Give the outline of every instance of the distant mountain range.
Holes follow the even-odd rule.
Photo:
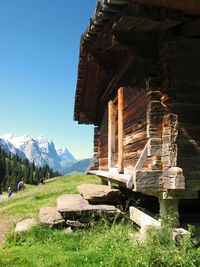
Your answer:
[[[60,148],[55,145],[52,140],[46,138],[42,136],[36,138],[32,136],[28,135],[21,136],[17,136],[14,134],[7,134],[0,137],[0,146],[7,152],[13,154],[18,154],[20,158],[24,159],[27,158],[30,162],[34,162],[36,166],[43,166],[47,164],[55,171],[57,171],[63,174],[65,173],[65,169],[69,166],[76,162],[76,160],[66,147]]]
[[[84,159],[76,162],[70,166],[68,167],[63,170],[64,174],[75,173],[84,173],[86,171],[92,160],[92,158],[88,158],[90,159]]]

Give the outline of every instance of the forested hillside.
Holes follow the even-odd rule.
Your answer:
[[[39,180],[43,177],[47,178],[48,176],[50,177],[54,177],[60,175],[58,172],[53,172],[53,170],[47,165],[37,168],[34,163],[35,162],[31,163],[27,160],[29,159],[23,159],[25,160],[20,159],[18,155],[16,154],[12,156],[6,152],[0,147],[0,193],[3,187],[3,190],[7,190],[8,187],[10,187],[14,190],[15,190],[18,182],[22,180],[26,183],[29,184],[38,184]]]

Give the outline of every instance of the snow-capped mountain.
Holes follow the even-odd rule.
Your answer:
[[[60,148],[54,145],[53,141],[42,136],[36,138],[32,136],[28,135],[21,136],[17,136],[14,134],[7,134],[0,137],[0,145],[4,150],[13,154],[17,153],[22,159],[27,158],[31,162],[35,162],[36,166],[42,166],[48,164],[54,171],[58,171],[62,173],[62,170],[76,161],[76,160],[66,147]]]

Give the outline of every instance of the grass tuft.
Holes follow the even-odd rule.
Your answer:
[[[200,266],[200,247],[194,245],[188,237],[185,237],[178,242],[173,242],[171,233],[172,229],[170,221],[166,221],[165,225],[161,229],[153,228],[148,230],[144,241],[137,239],[138,231],[128,219],[118,223],[116,218],[112,223],[102,216],[98,222],[91,220],[87,229],[77,230],[72,235],[66,234],[62,230],[50,229],[41,225],[36,225],[28,231],[24,232],[16,233],[12,230],[7,234],[2,247],[0,249],[0,266],[34,266],[53,266],[100,266],[119,267],[124,266],[129,267],[149,267],[153,266],[158,267],[162,266],[169,267],[179,267]],[[5,219],[5,214],[12,216],[18,220],[32,217],[37,218],[40,207],[46,205],[56,205],[56,198],[60,195],[66,193],[77,193],[76,186],[82,183],[100,183],[97,178],[90,176],[66,176],[57,179],[43,186],[29,187],[12,199],[0,206],[0,211],[3,211],[0,216]]]

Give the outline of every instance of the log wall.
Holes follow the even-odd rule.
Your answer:
[[[123,111],[124,143],[124,167],[132,170],[134,167],[148,139],[155,138],[162,140],[162,159],[161,163],[168,168],[177,166],[183,169],[186,179],[195,178],[200,179],[200,90],[200,52],[199,54],[200,41],[198,38],[176,37],[170,36],[170,38],[162,41],[160,48],[159,59],[161,67],[161,79],[162,83],[160,88],[156,88],[157,91],[151,91],[152,89],[129,86],[123,87],[123,98],[124,106]],[[99,169],[108,170],[108,110],[106,109],[102,120],[99,127],[100,134],[99,143]],[[167,140],[168,136],[167,129],[172,127],[165,123],[163,118],[171,113],[177,116],[178,126],[178,133],[176,139],[172,142]],[[117,113],[116,111],[115,144],[115,166],[118,167],[118,144]],[[149,158],[145,163],[143,169],[148,169],[148,163],[153,160]],[[164,99],[162,109],[161,107],[161,98],[163,94]],[[174,160],[173,164],[169,164],[173,153]],[[153,156],[153,152],[148,154]]]
[[[147,142],[147,134],[146,130],[147,126],[147,118],[146,120],[147,112],[147,94],[146,89],[129,87],[125,87],[124,90],[124,167],[126,168],[133,169],[139,157]]]
[[[137,162],[138,159],[147,142],[147,131],[146,133],[147,121],[146,117],[147,115],[147,98],[148,100],[146,89],[129,87],[123,87],[123,99],[124,103],[123,112],[124,141],[124,167],[132,170]],[[99,169],[107,169],[108,167],[108,111],[107,109],[104,114],[103,119],[100,126],[100,136]],[[117,125],[118,121],[118,114],[116,111],[116,117],[115,121],[116,125],[115,129],[115,166],[118,167],[118,129]],[[144,167],[148,166],[147,162]],[[116,109],[117,111],[117,104]]]
[[[161,53],[165,58],[165,64],[164,69],[168,76],[168,86],[163,89],[169,98],[167,102],[166,101],[168,113],[176,114],[178,117],[178,135],[176,139],[177,153],[177,166],[183,169],[183,172],[186,179],[196,178],[200,180],[200,89],[200,54],[199,50],[200,44],[200,39],[196,38],[177,37],[165,43],[162,48]]]
[[[102,170],[107,170],[108,168],[108,108],[106,108],[103,118],[101,122],[101,124],[99,128],[100,130],[100,140],[99,157],[99,169]]]

